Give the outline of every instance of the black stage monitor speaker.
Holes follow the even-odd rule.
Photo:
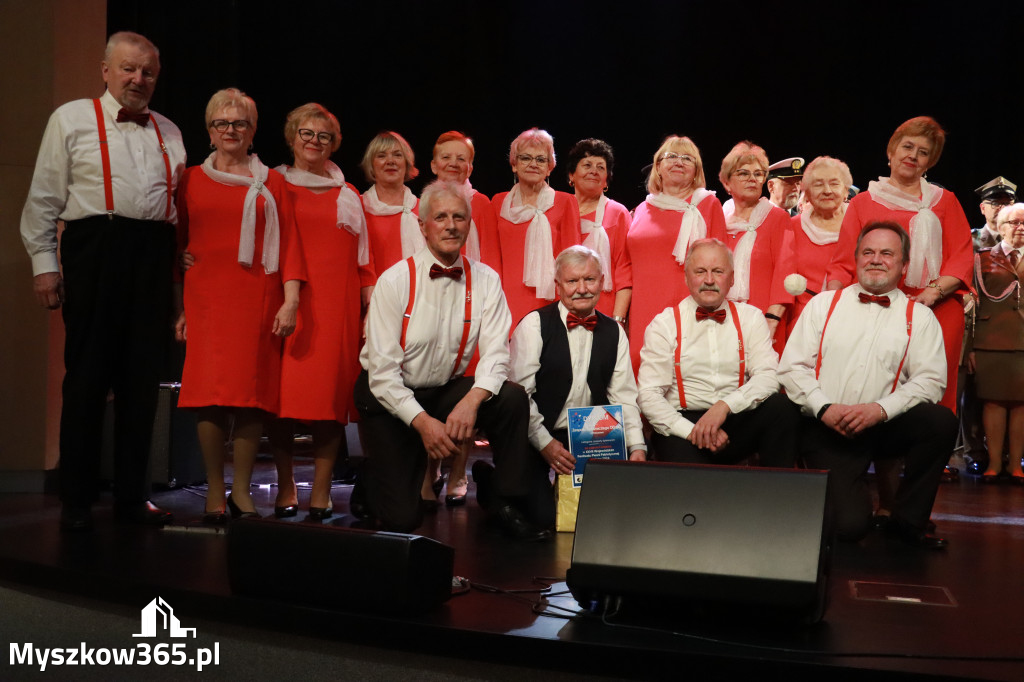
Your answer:
[[[795,617],[816,623],[824,613],[831,538],[827,526],[827,472],[821,471],[610,461],[588,461],[580,498],[571,566],[566,578],[569,589],[582,607],[598,609],[614,604],[660,610],[692,606],[733,607]]]
[[[287,522],[268,519],[240,519],[231,523],[228,533],[228,569],[232,591],[238,595],[306,604],[315,607],[383,614],[420,613],[436,608],[451,596],[454,549],[429,538],[395,533],[373,532],[326,525]]]

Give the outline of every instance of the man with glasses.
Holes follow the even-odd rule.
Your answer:
[[[61,529],[82,532],[93,527],[91,508],[97,497],[103,418],[108,392],[114,390],[115,517],[122,521],[157,525],[168,522],[171,516],[148,503],[147,463],[161,372],[171,328],[171,290],[176,214],[172,195],[185,166],[185,151],[180,131],[172,122],[148,108],[160,70],[159,51],[148,39],[136,33],[120,32],[110,36],[100,71],[108,89],[99,99],[73,101],[58,108],[47,123],[21,222],[22,239],[32,260],[35,292],[41,306],[53,310],[61,307],[65,326],[65,368],[60,436]],[[65,223],[58,263],[58,220]]]

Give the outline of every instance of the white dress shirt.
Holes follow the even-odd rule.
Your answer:
[[[759,309],[744,303],[735,303],[744,341],[746,366],[744,384],[739,387],[739,339],[728,303],[721,303],[727,317],[721,324],[709,319],[697,322],[695,316],[697,305],[691,296],[679,302],[682,332],[681,369],[687,410],[706,410],[720,400],[724,401],[735,414],[757,406],[779,389],[776,371],[778,356],[772,348],[772,340],[763,314]],[[681,406],[675,373],[676,329],[674,313],[671,307],[658,314],[646,329],[638,378],[640,408],[655,430],[662,435],[687,439],[695,424],[680,415]]]
[[[872,402],[880,403],[890,420],[920,403],[937,403],[944,394],[947,370],[941,329],[932,311],[924,305],[915,303],[909,347],[907,334],[906,311],[909,300],[898,288],[885,295],[892,301],[888,309],[874,303],[861,303],[858,294],[866,290],[855,284],[845,289],[833,312],[822,340],[822,330],[833,296],[840,292],[824,292],[812,298],[800,316],[784,351],[778,370],[779,378],[790,399],[799,405],[805,415],[815,417],[823,406],[832,403],[851,405]],[[822,350],[821,374],[816,378],[814,373],[820,343]],[[891,390],[905,351],[906,355],[896,390]]]
[[[381,275],[373,292],[367,315],[366,341],[360,355],[361,366],[369,373],[369,387],[372,393],[391,414],[408,424],[423,410],[413,395],[413,389],[441,386],[449,382],[464,330],[466,275],[457,282],[446,277],[430,280],[429,269],[434,264],[442,265],[425,246],[414,255],[416,274],[415,301],[407,331],[405,351],[401,346],[402,321],[409,299],[409,267],[405,260],[398,262]],[[474,385],[496,395],[509,374],[508,339],[512,318],[497,273],[480,262],[472,261],[472,319],[469,336],[455,375],[460,377],[466,370],[475,350],[479,344],[480,359],[475,371]],[[460,256],[455,266],[464,267],[467,260]]]
[[[543,424],[543,417],[533,399],[536,389],[536,375],[540,368],[540,358],[543,347],[539,312],[535,311],[525,316],[511,337],[511,379],[523,386],[530,398],[530,418],[529,437],[531,445],[541,451],[553,438]],[[636,450],[646,450],[637,400],[637,388],[631,365],[627,335],[618,323],[618,341],[615,366],[607,390],[608,404],[622,405],[627,453]],[[555,429],[568,429],[567,408],[593,405],[592,398],[587,381],[594,334],[581,325],[567,331],[569,351],[573,372],[573,381],[567,398],[554,425]],[[560,301],[557,305],[562,325],[566,323],[568,311]]]
[[[22,239],[32,260],[34,275],[59,271],[57,252],[57,220],[71,221],[106,214],[103,171],[96,115],[92,99],[83,99],[64,104],[51,115],[43,136],[29,193],[22,213],[21,226]],[[144,127],[132,122],[116,123],[116,118],[121,106],[108,91],[100,98],[108,141],[115,215],[132,219],[177,222],[173,201],[168,218],[166,168],[158,139],[152,123]],[[172,175],[172,193],[185,169],[186,156],[181,133],[169,119],[150,111],[156,120],[168,152]]]

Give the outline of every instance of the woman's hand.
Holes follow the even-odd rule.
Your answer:
[[[179,315],[174,326],[176,341],[183,342],[187,341],[187,333],[185,312],[183,311],[179,313]]]
[[[182,271],[186,272],[194,265],[195,261],[195,256],[186,250],[182,252],[179,258]]]
[[[929,286],[923,289],[920,293],[913,297],[914,300],[930,308],[942,300],[942,292],[938,288]]]
[[[275,316],[272,331],[273,334],[280,337],[286,337],[290,335],[295,331],[297,319],[298,302],[286,301],[281,307]]]

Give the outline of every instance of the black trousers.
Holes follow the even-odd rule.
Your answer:
[[[121,503],[138,503],[150,497],[146,475],[160,378],[171,336],[172,306],[172,268],[175,244],[172,224],[101,216],[69,222],[60,241],[65,294],[62,311],[65,327],[65,370],[60,435],[60,495],[64,504],[89,505],[97,498],[103,418],[108,392],[113,390],[115,413],[114,441],[115,497]]]
[[[803,417],[802,453],[808,468],[830,470],[828,485],[837,533],[841,539],[858,540],[867,533],[871,525],[872,503],[866,476],[872,460],[903,457],[905,464],[904,474],[896,493],[891,510],[893,518],[922,531],[928,521],[945,464],[954,445],[958,424],[955,415],[947,408],[932,404],[919,404],[901,415],[875,426],[852,439],[844,437],[813,418]]]
[[[362,371],[356,383],[354,397],[370,452],[364,471],[367,506],[387,531],[410,532],[422,523],[422,511],[419,504],[421,485],[426,468],[427,455],[419,434],[411,427],[389,413],[369,390],[367,371]],[[485,431],[491,443],[495,466],[492,482],[495,495],[505,498],[525,498],[530,490],[530,478],[528,433],[529,405],[525,391],[518,384],[506,381],[498,393],[479,407],[476,425]],[[473,377],[459,377],[442,386],[413,390],[416,399],[429,416],[444,422],[457,404],[473,387]]]
[[[754,409],[728,415],[721,428],[725,431],[729,438],[729,443],[721,451],[713,453],[709,450],[698,448],[689,441],[675,436],[665,436],[653,433],[652,443],[657,460],[681,463],[720,464],[733,464],[755,454],[759,454],[759,465],[766,467],[793,468],[799,452],[799,425],[800,417],[798,408],[782,394],[774,394]],[[679,413],[695,424],[706,412],[698,410],[684,410]]]

